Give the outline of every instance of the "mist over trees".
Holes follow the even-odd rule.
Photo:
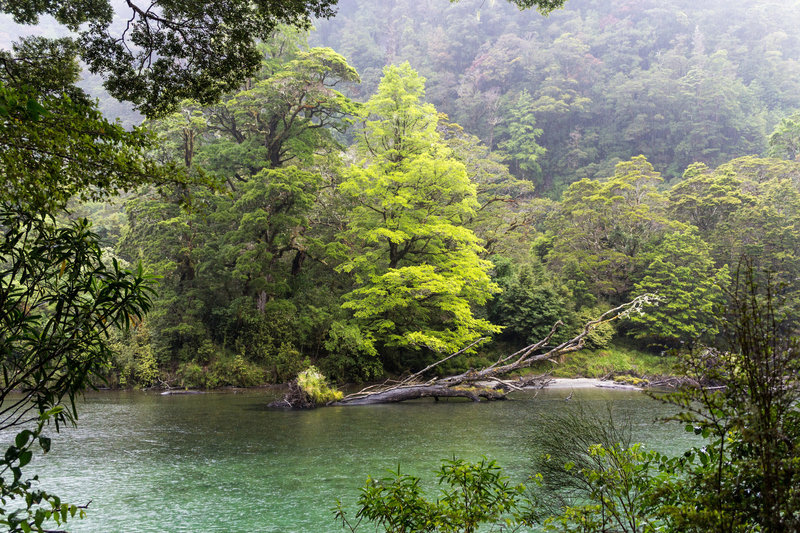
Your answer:
[[[362,75],[361,95],[372,94],[385,64],[407,61],[427,79],[427,97],[435,107],[483,141],[491,149],[506,152],[511,171],[537,184],[539,194],[556,197],[574,180],[607,176],[617,162],[643,154],[668,181],[679,177],[689,164],[700,161],[712,167],[738,156],[762,153],[774,125],[800,107],[800,44],[795,30],[800,22],[800,11],[790,3],[654,1],[571,1],[547,17],[531,16],[504,2],[432,2],[348,0],[340,3],[336,19],[317,22],[312,42],[331,46],[344,55]]]
[[[660,305],[592,335],[587,346],[606,349],[614,341],[656,354],[690,340],[715,341],[714,317],[733,266],[743,254],[758,257],[774,272],[795,308],[799,166],[792,158],[730,157],[743,147],[720,142],[729,151],[709,157],[687,154],[690,162],[673,177],[645,155],[604,158],[587,177],[577,170],[565,177],[559,202],[541,197],[556,194],[544,181],[553,150],[538,143],[548,135],[535,84],[528,82],[499,113],[493,148],[480,138],[482,128],[455,123],[453,116],[471,117],[455,99],[441,104],[456,110],[448,117],[432,104],[440,73],[428,82],[409,63],[386,67],[368,99],[370,66],[361,73],[331,48],[308,47],[305,33],[283,28],[261,47],[262,65],[258,75],[214,106],[184,100],[178,113],[147,124],[162,140],[156,157],[204,173],[222,189],[222,194],[191,186],[146,191],[125,203],[126,222],[110,233],[122,238],[110,244],[124,261],[143,261],[163,276],[154,309],[149,316],[147,351],[123,350],[111,379],[136,384],[154,359],[164,381],[178,385],[207,387],[286,380],[312,362],[335,380],[373,379],[385,373],[418,369],[490,332],[504,345],[519,345],[544,336],[557,319],[565,324],[553,339],[568,338],[588,319],[646,292],[660,295]],[[666,138],[658,146],[629,134],[633,146],[675,149]],[[459,365],[483,362],[492,347],[477,350]],[[791,122],[787,118],[771,137],[791,139]],[[696,131],[697,122],[686,120],[676,138]],[[768,137],[762,121],[757,145],[766,152]],[[721,109],[713,93],[702,104]],[[506,7],[495,3],[489,12],[506,13]],[[592,114],[589,98],[585,98],[584,118]],[[750,122],[769,116],[764,108]],[[614,131],[611,122],[596,130]],[[448,9],[467,10],[466,3]]]
[[[152,311],[141,328],[117,339],[111,383],[148,385],[158,382],[204,387],[286,380],[312,362],[336,380],[359,380],[414,369],[489,332],[504,344],[523,344],[562,319],[564,339],[589,317],[648,291],[663,296],[660,306],[594,336],[591,348],[607,347],[612,338],[655,354],[697,335],[712,343],[716,333],[711,321],[732,266],[743,253],[761,257],[794,295],[797,241],[797,124],[800,43],[795,33],[800,14],[796,7],[745,2],[607,2],[577,0],[543,18],[507,2],[374,2],[340,1],[335,19],[314,21],[315,31],[279,26],[254,49],[259,59],[238,89],[219,87],[220,101],[182,100],[173,115],[142,100],[136,105],[162,116],[144,123],[159,139],[149,156],[184,173],[202,175],[205,185],[166,185],[142,189],[116,203],[72,203],[70,218],[89,215],[107,251],[127,265],[139,261],[161,277]],[[38,44],[29,40],[9,56],[29,54]],[[40,31],[55,33],[52,20]]]

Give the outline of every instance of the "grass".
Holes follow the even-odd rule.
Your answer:
[[[674,358],[669,356],[660,356],[625,347],[612,346],[608,348],[594,351],[584,350],[566,355],[563,363],[555,365],[549,362],[541,363],[533,367],[533,371],[540,372],[552,371],[552,377],[571,378],[583,377],[590,378],[602,378],[616,374],[626,374],[634,376],[670,375],[674,373]]]

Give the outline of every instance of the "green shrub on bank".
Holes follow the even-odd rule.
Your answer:
[[[112,366],[106,378],[109,385],[124,387],[132,386],[147,387],[157,383],[159,376],[158,364],[152,348],[149,330],[146,323],[143,322],[133,327],[125,334],[115,330],[110,338],[109,345],[112,351]]]
[[[330,387],[326,378],[316,367],[311,366],[297,375],[297,383],[301,390],[306,394],[313,404],[318,405],[323,405],[329,402],[342,399],[343,393]]]
[[[226,386],[243,387],[250,387],[260,385],[265,382],[265,371],[257,365],[244,359],[241,355],[234,356],[221,356],[213,360],[206,366],[202,366],[195,362],[184,363],[178,369],[179,386],[186,388],[194,388],[209,389]]]

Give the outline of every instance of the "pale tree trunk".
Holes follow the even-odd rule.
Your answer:
[[[500,358],[494,363],[480,369],[472,369],[457,375],[425,378],[425,374],[441,364],[460,355],[486,339],[479,339],[463,349],[447,356],[423,369],[403,379],[370,386],[329,404],[339,406],[390,403],[428,397],[438,398],[457,397],[467,398],[473,401],[505,399],[509,392],[525,388],[545,386],[549,379],[549,374],[529,376],[513,379],[505,379],[508,374],[531,366],[535,363],[546,360],[554,364],[561,362],[566,354],[582,349],[589,333],[600,325],[625,317],[635,312],[641,312],[643,306],[658,298],[651,295],[642,295],[631,301],[603,313],[600,317],[585,324],[580,332],[570,339],[555,346],[550,345],[552,337],[563,323],[557,322],[546,337],[512,354]]]

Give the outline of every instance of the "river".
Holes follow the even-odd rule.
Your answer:
[[[581,388],[566,402],[570,390],[546,390],[539,393],[517,393],[511,401],[485,403],[417,401],[394,405],[326,408],[309,411],[274,410],[266,407],[275,392],[255,391],[164,396],[141,392],[105,392],[88,394],[79,407],[79,427],[63,429],[54,439],[51,453],[28,468],[26,474],[39,473],[43,487],[76,504],[90,502],[87,519],[69,523],[72,532],[282,532],[313,533],[341,531],[330,512],[338,497],[352,508],[368,473],[377,477],[399,464],[403,472],[430,478],[442,459],[456,456],[475,461],[484,455],[498,461],[514,481],[523,481],[531,471],[530,458],[536,453],[530,442],[532,433],[543,430],[539,417],[579,403],[602,412],[610,401],[617,419],[631,418],[637,438],[660,450],[675,453],[696,442],[677,425],[654,422],[673,411],[637,392]]]

